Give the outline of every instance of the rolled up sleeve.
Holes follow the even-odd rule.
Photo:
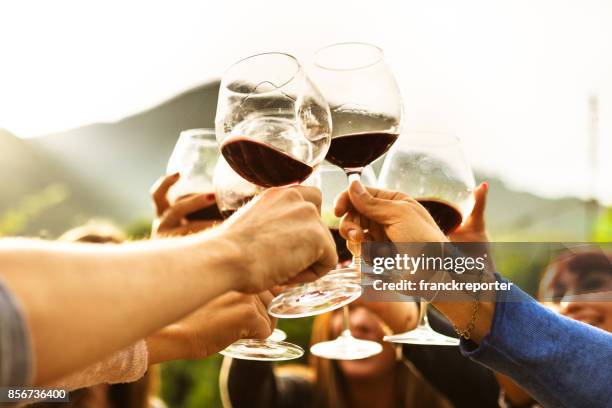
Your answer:
[[[464,355],[492,369],[509,376],[544,406],[565,407],[610,407],[610,384],[612,384],[612,334],[559,315],[540,305],[535,300],[514,285],[510,292],[498,293],[496,308],[490,332],[478,345],[470,341],[461,340],[461,350]]]

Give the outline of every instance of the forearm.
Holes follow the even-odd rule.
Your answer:
[[[559,315],[540,305],[533,299],[515,286],[510,292],[499,292],[495,312],[489,333],[481,339],[479,347],[471,342],[462,340],[461,347],[463,353],[480,363],[511,378],[544,406],[605,406],[609,401],[607,386],[612,368],[612,335],[603,331]]]
[[[431,303],[449,320],[460,329],[466,328],[474,315],[474,301],[470,302],[435,302]],[[478,308],[475,318],[474,327],[471,331],[471,340],[478,343],[489,333],[495,311],[495,302],[480,302]]]
[[[121,349],[165,325],[177,320],[218,295],[232,288],[233,272],[228,269],[226,254],[235,251],[229,244],[211,235],[207,246],[200,244],[196,247],[192,239],[167,240],[115,246],[75,245],[26,240],[0,240],[0,255],[1,273],[9,288],[20,301],[31,333],[35,364],[34,384],[40,384],[49,382],[103,358],[112,352]],[[212,248],[205,254],[202,248]]]

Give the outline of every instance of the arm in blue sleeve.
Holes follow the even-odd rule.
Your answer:
[[[612,407],[612,334],[557,314],[540,305],[532,298],[513,284],[510,291],[498,292],[496,306],[490,333],[482,339],[480,345],[461,339],[461,349],[463,354],[494,370],[507,375],[527,391],[537,400],[546,407]]]

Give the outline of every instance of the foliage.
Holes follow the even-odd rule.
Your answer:
[[[44,211],[63,202],[67,199],[69,192],[63,184],[57,183],[53,183],[41,190],[27,195],[21,199],[16,207],[8,210],[0,215],[0,235],[12,236],[17,235],[26,229],[29,223],[36,220]]]
[[[161,372],[161,397],[169,407],[179,408],[222,407],[221,402],[219,384],[219,375],[223,358],[220,354],[198,361],[177,361],[163,364]],[[302,319],[287,319],[279,321],[278,327],[287,333],[289,341],[296,343],[306,350],[309,348],[310,334],[312,323],[312,317]],[[307,354],[300,360],[287,362],[292,364],[299,363],[306,364]]]
[[[593,241],[598,242],[612,242],[612,206],[603,211],[594,227],[593,237]]]

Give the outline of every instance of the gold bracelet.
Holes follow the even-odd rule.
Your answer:
[[[473,307],[473,311],[472,316],[465,329],[463,330],[459,329],[456,325],[453,325],[455,331],[459,336],[464,338],[468,341],[471,337],[471,333],[475,326],[476,319],[480,304],[479,300],[475,300]]]
[[[453,325],[454,329],[457,334],[461,337],[465,338],[467,340],[471,339],[472,330],[475,328],[475,324],[477,317],[480,305],[479,296],[480,298],[480,293],[476,293],[476,298],[473,304],[473,309],[471,318],[464,330],[459,329],[454,323]],[[481,271],[479,283],[482,283],[484,272]]]

